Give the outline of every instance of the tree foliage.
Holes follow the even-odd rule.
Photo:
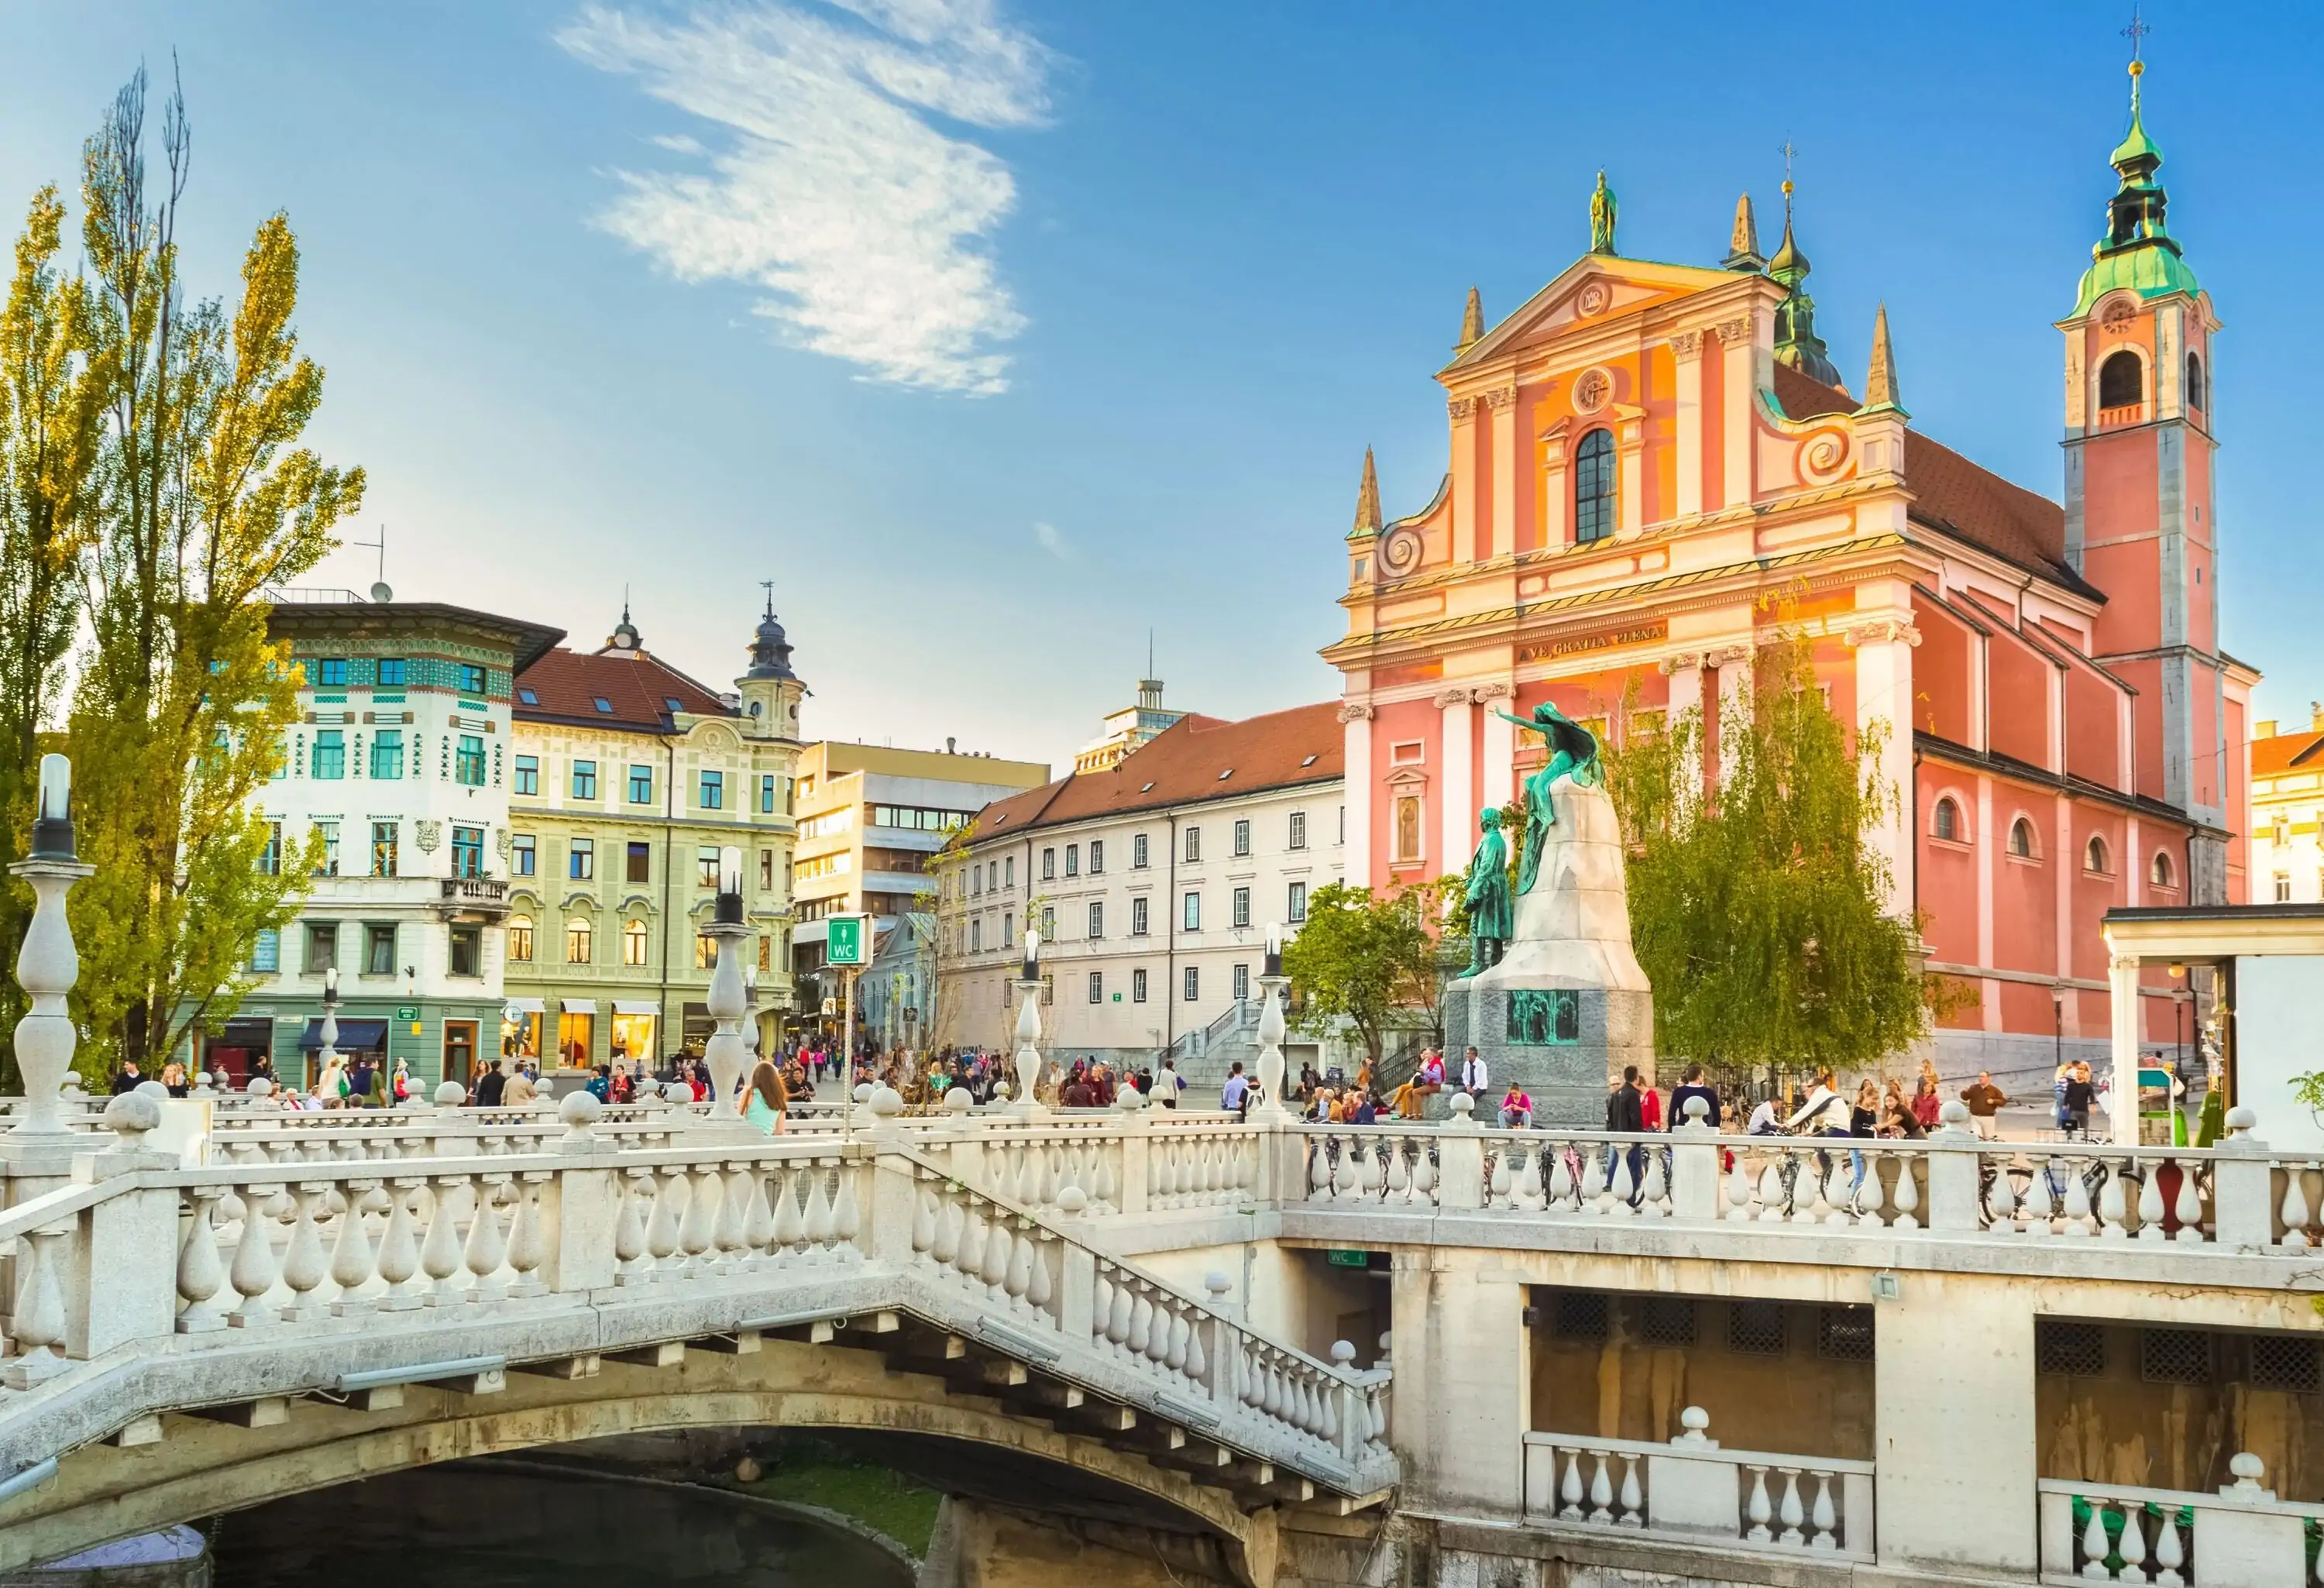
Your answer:
[[[1299,997],[1301,1028],[1317,1033],[1351,1028],[1377,1070],[1387,1036],[1403,1010],[1434,1009],[1441,994],[1440,937],[1448,898],[1458,902],[1461,878],[1447,877],[1377,896],[1367,889],[1336,882],[1318,889],[1309,899],[1307,919],[1284,947],[1282,963]]]
[[[1914,963],[1915,925],[1887,909],[1893,873],[1867,837],[1899,810],[1898,793],[1877,772],[1887,725],[1877,723],[1853,733],[1831,713],[1816,682],[1809,644],[1789,637],[1760,651],[1739,724],[1720,723],[1716,786],[1705,788],[1702,713],[1693,707],[1656,734],[1607,755],[1609,787],[1631,848],[1628,884],[1634,947],[1654,986],[1657,1048],[1718,1066],[1784,1071],[1872,1066],[1921,1037],[1929,1020],[1923,978]]]
[[[173,93],[164,112],[159,186],[145,163],[145,78],[142,70],[121,92],[83,152],[83,274],[68,282],[54,272],[63,213],[51,189],[37,197],[23,239],[0,355],[7,406],[0,519],[0,817],[16,841],[37,724],[61,701],[60,663],[77,629],[82,641],[66,718],[81,857],[97,868],[70,902],[82,966],[75,1009],[90,1036],[82,1060],[96,1074],[124,1056],[154,1061],[175,1047],[192,1020],[223,1016],[249,985],[250,947],[260,929],[285,925],[304,891],[310,861],[288,854],[273,875],[261,870],[270,835],[251,798],[276,774],[299,682],[287,647],[269,641],[267,595],[332,550],[331,525],[361,503],[363,472],[330,467],[298,443],[319,403],[324,373],[296,346],[297,245],[282,215],[263,222],[244,258],[238,300],[187,300],[175,235],[191,145],[181,97]]]

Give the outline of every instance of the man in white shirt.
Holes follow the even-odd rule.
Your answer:
[[[1472,1045],[1466,1048],[1461,1069],[1460,1088],[1474,1098],[1486,1091],[1489,1085],[1488,1066]]]
[[[1754,1110],[1748,1123],[1748,1133],[1753,1136],[1779,1134],[1781,1131],[1781,1124],[1775,1102],[1771,1098],[1762,1100]]]
[[[1232,1064],[1222,1094],[1222,1108],[1228,1112],[1240,1112],[1250,1085],[1243,1073],[1243,1066],[1239,1060]]]

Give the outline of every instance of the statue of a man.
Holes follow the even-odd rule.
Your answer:
[[[1591,252],[1597,254],[1611,255],[1615,254],[1615,236],[1618,210],[1617,198],[1607,183],[1605,172],[1600,169],[1591,201]]]
[[[1501,813],[1489,806],[1480,813],[1481,838],[1468,871],[1464,893],[1472,941],[1472,958],[1463,976],[1474,976],[1499,961],[1513,933],[1513,906],[1508,881],[1508,850],[1500,831]]]
[[[1519,895],[1532,891],[1551,827],[1556,820],[1550,791],[1558,778],[1569,776],[1576,782],[1589,787],[1603,780],[1595,735],[1545,700],[1536,706],[1531,721],[1497,711],[1506,721],[1541,732],[1550,754],[1546,762],[1524,782],[1528,817],[1517,890]]]

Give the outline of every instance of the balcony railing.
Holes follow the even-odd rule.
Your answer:
[[[2037,1483],[2041,1582],[2061,1587],[2092,1582],[2187,1585],[2190,1588],[2294,1588],[2317,1581],[2310,1574],[2308,1536],[2324,1521],[2324,1505],[2285,1502],[2261,1484],[2265,1472],[2260,1457],[2245,1452],[2229,1462],[2236,1481],[2210,1494],[2043,1479]]]
[[[441,897],[446,902],[477,905],[504,905],[508,898],[509,885],[505,879],[483,877],[452,877],[440,880]]]

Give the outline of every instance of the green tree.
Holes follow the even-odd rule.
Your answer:
[[[1705,788],[1702,711],[1692,708],[1659,733],[1607,756],[1610,789],[1631,848],[1628,880],[1634,945],[1654,987],[1657,1048],[1731,1072],[1870,1066],[1922,1037],[1928,1025],[1928,992],[1914,960],[1916,924],[1889,912],[1890,868],[1867,838],[1899,811],[1898,792],[1878,776],[1883,723],[1853,733],[1832,714],[1819,688],[1808,644],[1788,637],[1760,651],[1740,724],[1720,723],[1716,786]]]
[[[281,214],[263,221],[244,260],[239,301],[186,300],[175,235],[190,146],[181,96],[173,92],[163,116],[161,186],[151,189],[144,152],[145,79],[142,70],[120,94],[84,154],[84,247],[90,281],[88,358],[107,391],[99,466],[105,500],[94,547],[83,560],[88,641],[69,716],[82,856],[97,869],[72,900],[84,969],[77,994],[92,1072],[126,1057],[158,1063],[194,1021],[228,1013],[251,982],[245,968],[256,933],[287,924],[306,888],[312,856],[286,854],[274,875],[261,869],[269,833],[251,798],[277,773],[300,681],[286,645],[269,641],[267,596],[332,550],[331,525],[361,503],[363,472],[328,466],[298,442],[320,402],[324,372],[296,347],[297,245]]]
[[[1383,896],[1347,883],[1326,884],[1310,897],[1306,921],[1283,948],[1284,968],[1299,1000],[1299,1025],[1318,1036],[1345,1027],[1352,1029],[1377,1073],[1387,1035],[1407,1011],[1427,1010],[1433,1025],[1446,972],[1440,946],[1447,901],[1461,898],[1457,877],[1409,885]]]
[[[97,469],[104,383],[86,355],[88,305],[86,283],[57,269],[64,211],[53,186],[36,193],[15,249],[15,271],[0,319],[0,870],[16,862],[32,818],[42,729],[61,695],[61,663],[69,652],[80,608],[79,565],[97,505]],[[31,910],[31,891],[13,882],[0,884],[0,962],[13,965]],[[24,1006],[21,988],[0,979],[0,1041],[12,1030]],[[0,1078],[14,1084],[13,1054]]]

